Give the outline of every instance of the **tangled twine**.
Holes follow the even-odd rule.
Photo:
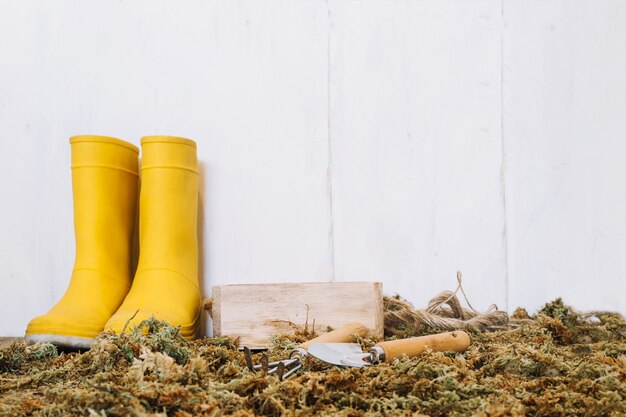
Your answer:
[[[458,285],[454,292],[445,291],[431,299],[426,310],[417,310],[407,301],[392,297],[384,297],[385,311],[384,315],[385,325],[385,333],[390,336],[405,336],[409,333],[422,333],[431,328],[450,330],[492,331],[506,329],[509,321],[509,315],[504,311],[498,310],[497,305],[491,305],[485,313],[477,312],[468,301],[462,286],[462,274],[458,271],[457,276]],[[470,309],[463,308],[457,296],[458,290],[462,293]]]

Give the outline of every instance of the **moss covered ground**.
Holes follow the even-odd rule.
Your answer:
[[[181,337],[177,329],[155,320],[144,321],[133,333],[124,335],[102,334],[89,352],[62,353],[50,344],[26,345],[20,342],[0,351],[0,416],[212,416],[227,415],[306,416],[311,415],[344,416],[509,416],[626,416],[626,322],[620,315],[608,313],[581,315],[557,299],[531,317],[521,308],[513,314],[506,329],[493,332],[471,331],[472,345],[465,353],[426,353],[419,357],[371,367],[347,369],[326,365],[312,358],[306,360],[303,370],[286,380],[249,371],[235,341],[227,338],[207,338],[188,342]],[[296,344],[313,336],[303,330],[292,336],[276,336],[269,358],[284,358]],[[415,336],[410,327],[399,328],[386,328],[389,337]],[[373,340],[360,340],[364,347],[374,344]],[[421,329],[421,334],[437,332],[432,329]]]

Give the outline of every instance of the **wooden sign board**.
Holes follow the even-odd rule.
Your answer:
[[[384,330],[382,284],[378,282],[335,282],[331,283],[305,283],[230,285],[213,287],[213,299],[211,315],[213,320],[213,332],[215,336],[240,337],[240,347],[246,346],[252,349],[265,349],[269,347],[271,335],[293,333],[296,327],[303,328],[308,321],[309,330],[314,322],[316,334],[325,333],[329,328],[336,328],[351,322],[361,322],[368,330],[368,337],[382,337]]]

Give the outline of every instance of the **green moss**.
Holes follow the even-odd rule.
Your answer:
[[[572,308],[564,304],[563,300],[560,298],[558,298],[553,301],[546,304],[539,312],[539,313],[560,321],[563,325],[569,328],[575,327],[576,325],[580,324],[580,319],[579,315],[572,310]]]
[[[49,343],[43,343],[28,347],[24,342],[14,342],[10,347],[0,350],[0,372],[14,372],[18,371],[24,366],[30,366],[37,362],[43,361],[46,359],[58,356],[57,348],[53,345]]]
[[[520,313],[519,320],[503,331],[472,334],[472,344],[467,351],[458,354],[427,352],[418,357],[367,368],[341,368],[324,364],[310,357],[305,360],[303,370],[286,381],[247,370],[236,340],[225,338],[201,339],[189,342],[182,338],[178,329],[156,320],[148,320],[126,335],[102,334],[89,352],[57,355],[52,345],[27,346],[20,342],[0,352],[0,415],[23,416],[208,416],[228,415],[359,416],[423,415],[436,416],[559,416],[580,415],[617,417],[626,415],[626,345],[622,316],[607,313],[597,314],[597,319],[590,321],[557,299],[532,318]],[[292,336],[276,335],[269,353],[270,358],[285,357],[293,347],[312,336],[303,330]],[[364,347],[374,344],[374,340],[360,339]]]

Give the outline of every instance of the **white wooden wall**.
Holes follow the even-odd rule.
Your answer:
[[[176,134],[197,140],[202,173],[201,198],[202,277],[206,296],[212,285],[261,282],[382,280],[386,293],[399,293],[420,306],[442,289],[454,289],[456,270],[464,271],[466,291],[477,309],[494,303],[509,310],[520,304],[534,310],[557,295],[582,309],[626,310],[626,4],[619,0],[367,0],[220,0],[98,0],[0,0],[0,335],[21,335],[30,318],[45,311],[63,294],[71,271],[74,251],[68,136],[83,133],[109,134],[137,143],[143,134]]]

